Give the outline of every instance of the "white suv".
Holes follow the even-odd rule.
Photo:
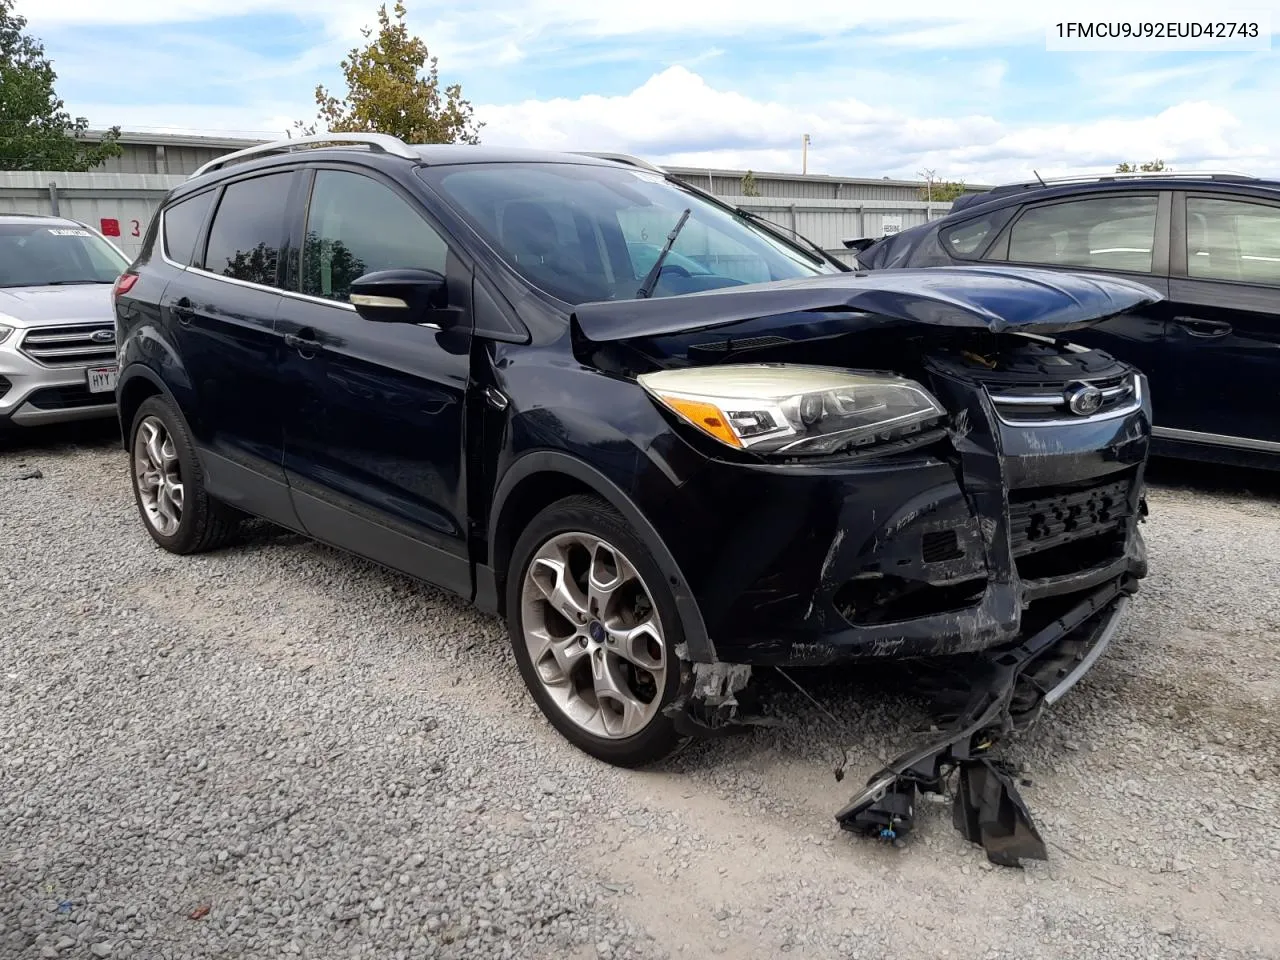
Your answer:
[[[115,415],[116,353],[112,284],[130,263],[124,254],[93,230],[79,222],[55,217],[0,214],[0,426],[26,426]]]

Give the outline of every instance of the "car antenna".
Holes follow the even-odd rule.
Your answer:
[[[1033,169],[1033,174],[1036,178],[1039,183],[1042,187],[1046,187],[1047,185],[1045,181],[1041,178],[1037,171]]]
[[[677,237],[691,214],[691,208],[686,208],[668,236],[664,245],[655,262],[636,293],[636,299],[648,298],[657,282],[664,262],[670,251]]]

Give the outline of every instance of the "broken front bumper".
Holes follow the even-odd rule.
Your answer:
[[[1129,602],[1117,584],[1096,591],[1016,647],[975,657],[966,670],[955,675],[964,704],[925,745],[906,751],[878,771],[835,818],[846,829],[894,839],[911,829],[918,791],[943,792],[945,778],[955,769],[961,774],[952,812],[955,825],[968,839],[983,846],[993,862],[1015,866],[1021,858],[1045,859],[1046,850],[1008,772],[987,759],[987,753],[1004,736],[1032,725],[1043,709],[1057,701],[1085,675],[1113,640]]]
[[[751,517],[750,528],[711,531],[703,538],[697,568],[707,573],[694,589],[719,661],[759,666],[819,665],[855,658],[915,658],[974,652],[1011,645],[1039,629],[1073,601],[1109,584],[1133,590],[1148,568],[1140,531],[1149,422],[1145,407],[1121,418],[1035,429],[1006,427],[979,401],[957,419],[979,425],[953,430],[943,451],[842,467],[736,467],[703,495],[722,505],[722,515]]]

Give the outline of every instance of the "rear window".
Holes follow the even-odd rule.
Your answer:
[[[205,270],[238,280],[272,286],[277,285],[279,255],[286,228],[285,220],[288,194],[293,172],[283,172],[232,183],[225,188],[212,222],[203,263]]]
[[[184,266],[191,262],[199,232],[214,198],[216,191],[211,190],[179,202],[167,208],[163,218],[165,252],[169,259]]]
[[[988,216],[955,225],[940,232],[941,245],[952,255],[959,258],[977,257],[985,246],[992,233],[996,217]]]
[[[30,222],[0,224],[0,286],[5,287],[89,284],[111,284],[128,267],[128,260],[107,242],[86,228],[76,225],[34,219]]]

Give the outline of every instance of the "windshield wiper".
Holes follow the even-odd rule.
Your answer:
[[[686,208],[668,236],[665,243],[654,264],[637,291],[635,299],[649,298],[653,288],[658,281],[662,266],[680,232],[691,215],[691,208]]]
[[[751,210],[736,205],[733,210],[744,218],[774,227],[790,235],[785,238],[793,244],[802,243],[817,254],[821,261],[830,263],[847,272],[851,269],[848,265],[834,257],[819,245],[804,235]]]

